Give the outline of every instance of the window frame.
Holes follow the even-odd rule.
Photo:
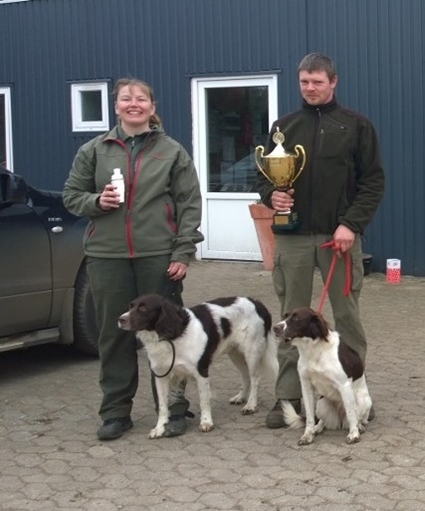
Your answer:
[[[104,81],[100,82],[71,83],[71,106],[72,128],[72,132],[104,132],[110,130],[109,115],[108,82]],[[99,91],[101,94],[101,101],[102,119],[98,121],[83,121],[82,116],[82,102],[81,100],[83,92],[91,92],[93,91]]]
[[[6,165],[9,171],[13,172],[14,167],[13,150],[13,141],[12,118],[12,110],[11,91],[11,87],[7,86],[0,86],[0,93],[4,98],[4,104],[5,108],[4,117],[5,139],[5,153]]]

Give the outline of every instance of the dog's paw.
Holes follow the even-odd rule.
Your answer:
[[[324,421],[320,420],[319,421],[314,427],[314,433],[315,435],[319,434],[324,430],[325,426]]]
[[[246,398],[241,391],[238,394],[228,400],[231,405],[240,405],[246,403]]]
[[[301,446],[308,445],[314,442],[314,434],[310,433],[303,435],[298,442],[298,445]]]
[[[366,431],[366,428],[364,424],[360,423],[358,426],[359,433],[362,434]]]
[[[156,427],[149,432],[149,439],[153,439],[163,437],[165,432],[165,424],[164,426]]]
[[[254,406],[247,405],[242,408],[241,413],[244,415],[249,415],[253,414],[257,412],[257,408],[258,407]]]
[[[201,432],[208,432],[214,429],[214,425],[213,422],[205,421],[204,421],[200,423],[199,428]]]
[[[357,431],[356,433],[349,433],[349,434],[346,438],[346,442],[347,444],[351,444],[358,443],[360,440],[360,435]]]

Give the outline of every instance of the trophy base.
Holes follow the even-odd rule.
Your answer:
[[[300,226],[300,222],[298,216],[296,212],[292,212],[283,214],[281,213],[277,213],[273,216],[272,231],[273,233],[278,234],[287,231],[298,229]]]

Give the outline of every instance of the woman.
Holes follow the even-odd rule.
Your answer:
[[[117,319],[127,308],[130,301],[139,295],[155,292],[160,293],[181,304],[182,280],[185,276],[189,262],[196,250],[195,244],[204,240],[198,229],[201,221],[201,197],[197,175],[192,161],[182,146],[163,132],[160,127],[160,120],[156,114],[152,88],[141,80],[124,78],[117,81],[113,92],[118,123],[111,131],[95,138],[82,146],[77,153],[63,192],[64,204],[73,214],[90,217],[91,221],[86,231],[84,243],[90,281],[100,330],[99,341],[99,352],[101,364],[100,386],[104,396],[98,413],[104,422],[97,433],[99,440],[113,440],[132,427],[131,410],[138,383],[138,364],[135,336],[118,328]],[[189,404],[180,388],[175,390],[170,401],[170,420],[167,431],[168,437],[184,433],[186,425],[185,417]],[[120,169],[125,181],[125,202],[120,204],[117,189],[110,181],[115,169]]]

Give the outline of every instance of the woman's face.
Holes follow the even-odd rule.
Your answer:
[[[115,112],[121,121],[121,125],[125,132],[132,136],[149,130],[149,120],[155,111],[155,105],[152,101],[149,92],[142,87],[137,85],[128,85],[122,87],[118,92],[115,105]]]

